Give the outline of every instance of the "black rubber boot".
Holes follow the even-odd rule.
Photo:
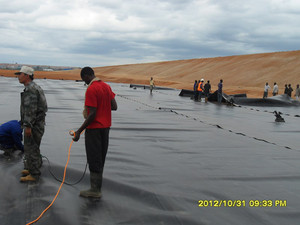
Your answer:
[[[82,191],[80,192],[80,196],[88,198],[93,198],[100,199],[102,195],[101,193],[102,179],[102,173],[95,173],[91,172],[90,174],[90,178],[91,188],[87,190]]]

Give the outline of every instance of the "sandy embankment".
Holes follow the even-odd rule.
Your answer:
[[[220,79],[224,79],[224,92],[228,94],[245,93],[250,97],[262,97],[263,89],[267,81],[272,88],[274,82],[278,82],[280,95],[284,89],[284,84],[291,84],[294,89],[296,85],[300,83],[300,51],[291,51],[287,52],[268,53],[247,55],[210,58],[183,60],[151,63],[101,67],[94,68],[96,75],[105,81],[120,83],[149,84],[149,80],[152,75],[157,86],[161,86],[182,89],[192,89],[194,81],[203,78],[211,82],[213,91],[215,90]],[[55,72],[35,71],[35,78],[74,80],[80,79],[80,70],[73,70],[71,71],[59,71]],[[7,76],[13,76],[16,71],[6,70],[0,70],[0,75]]]

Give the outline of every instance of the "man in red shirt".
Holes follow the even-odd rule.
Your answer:
[[[109,140],[109,132],[111,124],[111,110],[117,110],[117,104],[115,100],[115,95],[112,91],[109,85],[95,77],[93,69],[89,67],[86,67],[81,70],[81,78],[88,86],[85,96],[85,107],[84,114],[85,120],[80,128],[75,133],[73,140],[78,142],[81,132],[86,129],[85,134],[85,143],[87,159],[89,165],[91,189],[80,192],[80,196],[84,197],[99,198],[102,196],[101,192],[103,171]]]

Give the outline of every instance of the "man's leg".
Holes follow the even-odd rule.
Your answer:
[[[221,103],[222,101],[222,93],[219,93],[218,91],[218,103]]]
[[[109,128],[104,129],[86,129],[85,138],[85,143],[86,149],[87,159],[89,166],[90,174],[90,178],[91,188],[88,190],[80,192],[80,196],[84,197],[101,198],[102,179],[105,160],[107,152],[108,147],[109,133]]]
[[[198,100],[199,101],[201,102],[202,95],[202,91],[199,91]]]
[[[40,152],[40,145],[42,137],[44,133],[44,126],[39,124],[38,125],[38,126],[33,127],[32,130],[32,134],[29,138],[24,135],[24,149],[25,159],[24,166],[25,172],[23,169],[22,174],[24,171],[24,175],[26,175],[25,171],[27,170],[29,174],[25,177],[22,177],[21,180],[22,182],[38,180],[41,173],[39,169],[41,168],[42,164],[42,160]]]
[[[198,101],[198,91],[195,91],[194,94],[194,100],[197,101]]]
[[[264,92],[263,98],[267,98],[267,92]]]

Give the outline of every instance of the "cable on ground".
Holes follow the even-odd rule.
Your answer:
[[[37,222],[38,221],[39,221],[46,211],[53,205],[59,194],[63,185],[65,182],[66,172],[67,168],[70,158],[70,154],[72,145],[74,141],[73,138],[72,140],[69,147],[68,154],[67,162],[65,166],[64,171],[63,178],[60,186],[55,196],[52,201],[46,209],[42,212],[38,218],[26,224],[26,225],[30,225]],[[73,131],[69,131],[70,135],[74,136],[75,132]]]

